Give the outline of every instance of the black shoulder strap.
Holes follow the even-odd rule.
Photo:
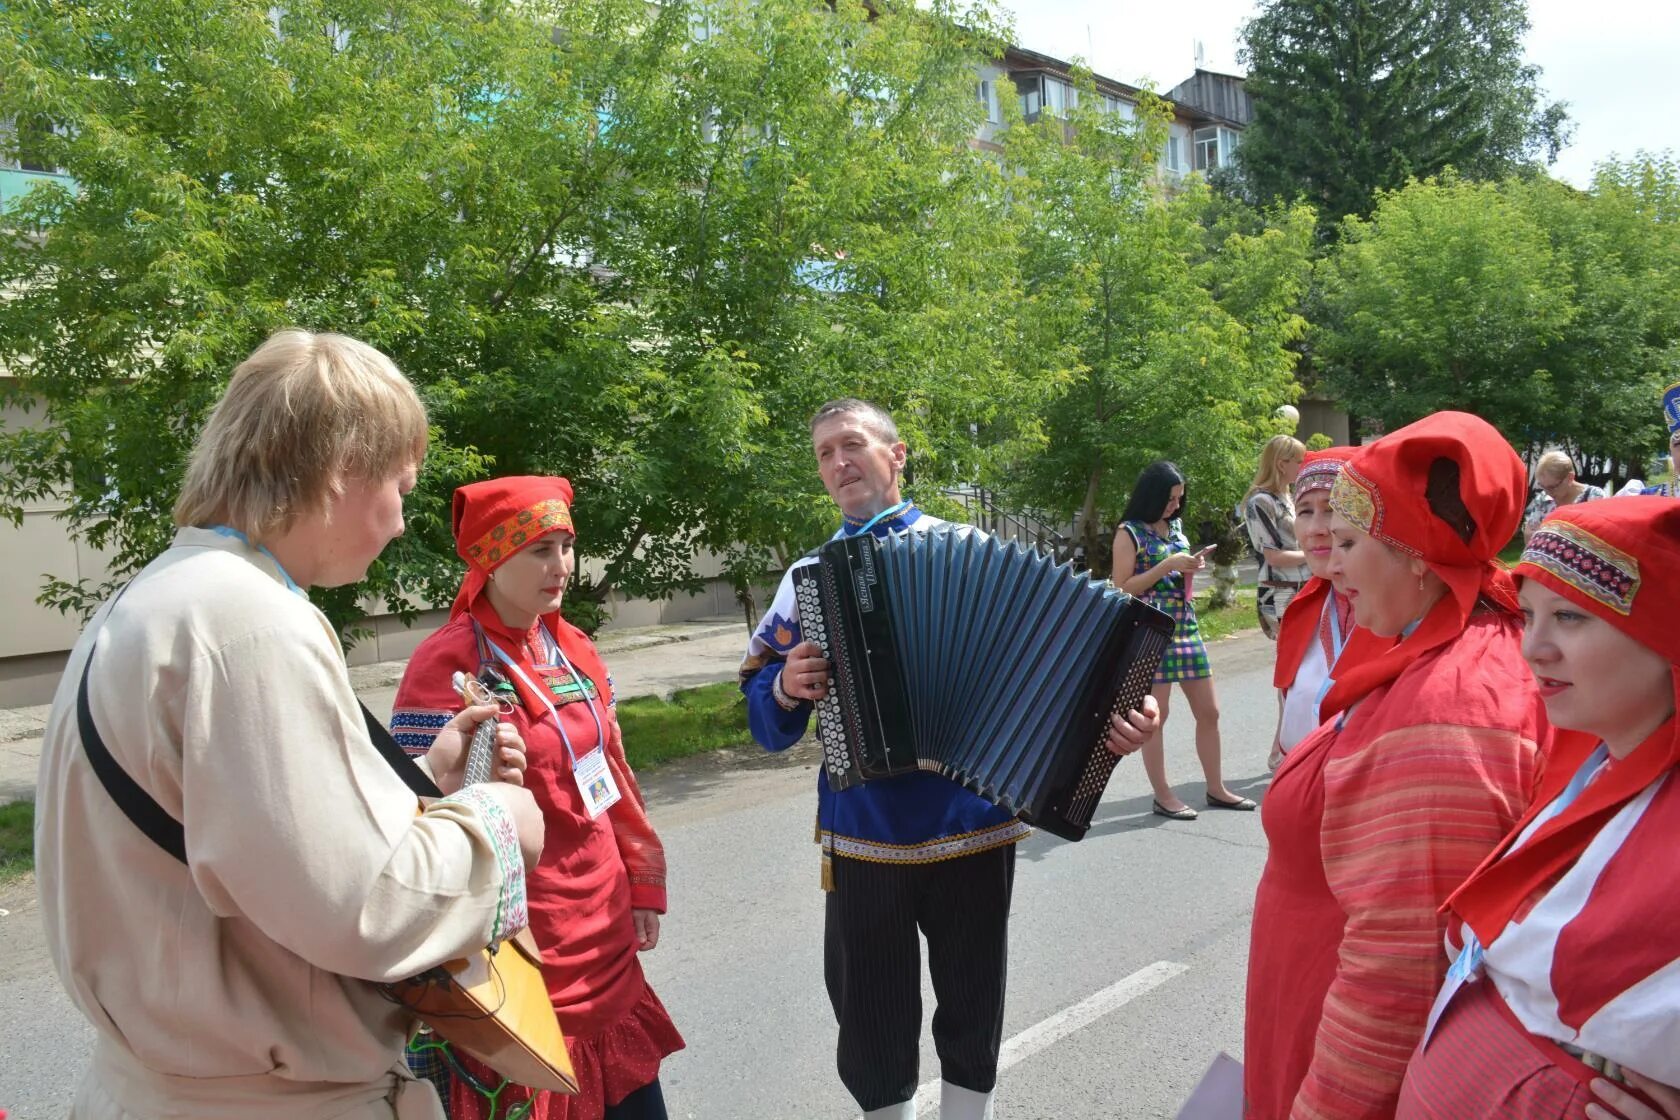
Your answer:
[[[79,736],[96,774],[112,799],[137,828],[162,849],[184,864],[186,859],[183,825],[169,814],[131,778],[109,752],[93,721],[88,694],[88,682],[97,638],[86,659],[78,690],[77,713]],[[371,740],[384,759],[415,794],[422,797],[442,797],[442,792],[425,772],[406,755],[387,730],[366,707],[358,702]]]
[[[77,713],[80,738],[95,772],[109,794],[126,816],[155,844],[184,864],[186,859],[183,827],[131,778],[109,752],[93,722],[88,696],[89,673],[97,643],[97,638],[86,659],[78,690]]]

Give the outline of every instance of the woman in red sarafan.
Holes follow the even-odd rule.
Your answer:
[[[1466,413],[1435,414],[1360,449],[1348,460],[1331,493],[1333,550],[1329,570],[1353,605],[1357,642],[1376,644],[1346,659],[1319,708],[1324,723],[1285,757],[1262,809],[1270,850],[1256,897],[1246,1004],[1244,1085],[1249,1117],[1258,1120],[1391,1117],[1405,1068],[1444,972],[1440,906],[1528,807],[1540,746],[1550,736],[1534,683],[1520,654],[1521,629],[1513,580],[1495,557],[1517,529],[1527,482],[1523,463],[1489,424]]]
[[[1449,950],[1456,956],[1401,1091],[1399,1114],[1405,1120],[1569,1120],[1613,1116],[1680,1115],[1680,973],[1680,783],[1680,582],[1680,499],[1625,496],[1588,505],[1561,506],[1534,531],[1516,570],[1526,625],[1523,649],[1559,735],[1534,805],[1501,846],[1450,899]]]
[[[624,756],[609,676],[591,640],[560,617],[559,608],[574,565],[571,485],[561,477],[508,477],[462,486],[454,495],[452,524],[458,553],[469,566],[448,622],[416,649],[397,693],[391,729],[405,749],[422,752],[441,723],[462,706],[450,682],[457,671],[491,682],[513,709],[508,717],[525,739],[528,764],[524,780],[545,815],[546,835],[541,859],[526,881],[531,929],[542,948],[544,974],[580,1085],[577,1096],[539,1093],[530,1115],[538,1120],[661,1120],[667,1115],[657,1077],[662,1058],[684,1047],[683,1040],[645,978],[637,954],[655,947],[666,902],[665,856],[646,814],[640,790]],[[475,1120],[488,1114],[489,1100],[458,1077],[450,1088],[452,1120]],[[474,1077],[493,1087],[500,1078],[461,1055]],[[525,1092],[511,1087],[499,1099],[498,1117]]]

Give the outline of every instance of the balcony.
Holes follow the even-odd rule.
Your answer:
[[[60,173],[0,167],[0,212],[4,212],[38,183],[45,182],[58,183],[74,190],[74,180],[68,175]]]

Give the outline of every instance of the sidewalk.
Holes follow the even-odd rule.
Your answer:
[[[603,631],[595,643],[608,663],[618,696],[669,695],[672,691],[733,678],[749,637],[743,617],[725,616],[664,625]],[[0,804],[33,796],[48,705],[0,710]],[[359,697],[380,719],[388,719],[396,689],[408,662],[389,661],[351,667],[350,677]]]

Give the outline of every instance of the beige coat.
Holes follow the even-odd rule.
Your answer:
[[[523,875],[511,826],[494,802],[472,793],[438,802],[425,811],[369,741],[336,639],[323,615],[288,584],[271,558],[212,530],[191,529],[139,575],[119,601],[102,609],[73,650],[46,729],[35,828],[38,880],[50,951],[64,986],[99,1033],[98,1051],[73,1113],[79,1117],[440,1117],[430,1087],[406,1080],[400,1052],[411,1023],[370,981],[396,981],[488,943],[508,914],[524,914]],[[155,846],[119,811],[91,769],[76,727],[76,694],[84,663],[97,636],[89,693],[94,722],[119,765],[185,827],[188,867]]]

